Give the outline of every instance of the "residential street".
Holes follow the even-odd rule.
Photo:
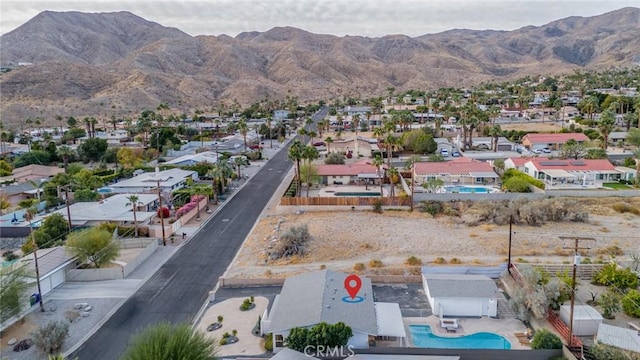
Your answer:
[[[172,323],[191,322],[206,300],[211,291],[232,260],[260,214],[292,165],[287,159],[287,146],[272,158],[205,226],[170,259],[130,298],[115,313],[102,327],[69,358],[114,360],[119,358],[130,343],[132,336],[149,325],[162,321],[167,321]],[[326,114],[325,108],[313,117],[315,122]]]

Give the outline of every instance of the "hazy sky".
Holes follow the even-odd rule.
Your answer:
[[[292,26],[316,33],[339,35],[358,35],[376,37],[391,34],[402,34],[414,36],[457,28],[511,30],[530,25],[540,25],[569,16],[592,16],[629,6],[640,6],[639,0],[421,0],[207,0],[175,0],[171,1],[133,0],[126,1],[120,0],[1,0],[0,5],[0,33],[4,34],[16,28],[44,10],[95,12],[129,11],[148,20],[179,29],[193,35],[215,35],[226,34],[232,36],[244,31],[265,31],[277,26]]]

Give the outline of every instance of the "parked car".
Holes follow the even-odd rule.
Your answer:
[[[317,142],[313,143],[314,146],[323,146],[326,144],[322,141]]]
[[[532,153],[536,154],[540,154],[543,152],[539,149],[534,149],[533,148]]]
[[[459,157],[462,155],[457,151],[453,151],[451,155],[453,156],[451,157]]]
[[[540,150],[544,153],[551,153],[551,150],[548,148],[544,148]]]
[[[447,149],[441,149],[441,155],[444,157],[448,157],[449,155],[449,153]]]

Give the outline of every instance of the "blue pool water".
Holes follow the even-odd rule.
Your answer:
[[[495,188],[490,187],[480,186],[465,186],[458,185],[454,186],[446,186],[444,187],[447,193],[489,193],[496,192]]]
[[[504,337],[495,333],[483,332],[476,333],[469,335],[453,337],[443,337],[433,334],[430,325],[410,325],[409,327],[414,347],[427,348],[471,349],[511,349],[511,343]]]

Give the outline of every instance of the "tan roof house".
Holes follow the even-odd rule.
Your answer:
[[[528,149],[538,149],[547,148],[557,150],[559,150],[567,141],[572,139],[579,143],[589,141],[589,139],[584,133],[562,133],[540,134],[531,133],[524,136],[521,143]]]
[[[325,185],[337,185],[360,184],[366,181],[374,182],[380,177],[378,168],[368,163],[354,163],[350,164],[331,164],[317,165],[318,176],[322,178],[321,183]]]
[[[454,184],[494,184],[499,178],[489,163],[464,157],[450,161],[442,162],[418,162],[414,164],[414,178],[417,184],[422,184],[432,179],[441,179],[445,185]]]
[[[18,182],[26,182],[26,181],[39,179],[52,177],[60,173],[64,173],[64,168],[59,168],[54,166],[50,166],[38,165],[33,164],[17,168],[15,168],[12,173],[12,177]]]

